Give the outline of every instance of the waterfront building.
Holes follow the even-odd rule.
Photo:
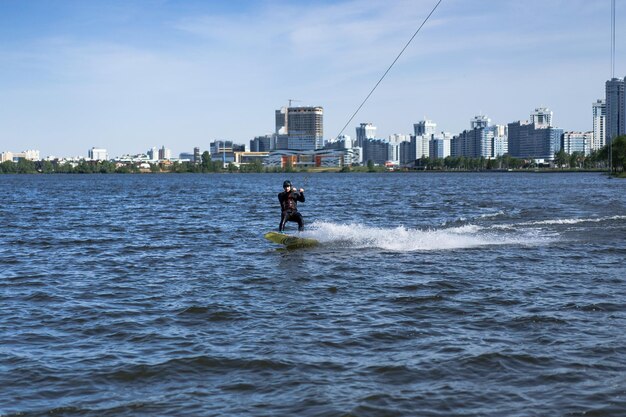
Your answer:
[[[198,147],[194,147],[193,156],[193,162],[198,163],[202,162],[201,157],[200,148]]]
[[[287,107],[283,107],[280,109],[275,111],[275,135],[287,134],[288,125],[287,112]]]
[[[268,152],[272,150],[271,144],[272,142],[272,135],[265,135],[263,136],[258,136],[251,140],[250,141],[250,152]]]
[[[429,143],[432,138],[432,134],[425,134],[419,135],[414,137],[416,153],[416,159],[425,158],[430,158],[430,148]]]
[[[371,123],[361,123],[360,126],[356,127],[356,146],[363,147],[363,142],[368,139],[374,139],[376,136],[376,132],[377,128]]]
[[[0,153],[0,163],[8,161],[13,161],[13,153],[9,151],[5,151],[5,152]]]
[[[388,139],[390,145],[388,159],[391,165],[397,166],[402,164],[403,165],[407,163],[405,155],[405,150],[408,143],[410,146],[411,135],[403,134],[391,134]]]
[[[562,136],[562,150],[566,153],[571,155],[575,152],[581,153],[584,155],[588,155],[591,153],[593,138],[593,132],[564,132]]]
[[[401,142],[410,141],[411,135],[403,134],[391,134],[388,139],[390,143],[400,144]]]
[[[269,167],[284,168],[288,165],[298,168],[340,167],[358,164],[360,156],[358,155],[360,148],[356,148],[337,150],[339,149],[324,149],[309,151],[287,150],[278,150],[271,152],[264,160],[264,165]]]
[[[159,160],[159,151],[157,147],[152,147],[151,149],[147,151],[147,155],[151,161],[155,162]]]
[[[324,149],[330,149],[344,152],[346,156],[345,164],[354,165],[361,165],[363,162],[363,149],[355,144],[357,144],[357,140],[352,138],[347,135],[340,135],[337,139],[329,141],[325,144]]]
[[[377,165],[383,165],[389,160],[390,152],[390,144],[388,140],[377,138],[379,139],[367,139],[363,141],[363,163],[366,164],[370,161]]]
[[[508,124],[508,152],[510,156],[523,159],[532,159],[540,162],[553,161],[555,153],[561,149],[561,138],[563,130],[550,126],[541,128],[537,128],[534,123],[517,121]]]
[[[612,138],[626,134],[626,95],[625,91],[626,79],[613,78],[610,80],[606,81],[605,90],[606,97],[605,98],[606,112],[605,139],[606,143],[611,143]]]
[[[536,129],[548,128],[552,126],[553,112],[547,108],[543,107],[539,107],[532,112],[530,116],[530,122],[534,124]]]
[[[106,149],[92,147],[92,148],[88,150],[88,159],[94,161],[104,161],[108,160],[108,154]]]
[[[399,166],[400,164],[400,143],[396,142],[391,142],[390,140],[388,147],[388,156],[387,158],[386,165]]]
[[[183,152],[179,154],[179,160],[182,161],[195,162],[195,157],[193,153],[187,152]]]
[[[288,149],[288,135],[284,134],[278,134],[280,135],[276,135],[276,145],[273,149],[280,150],[284,150]]]
[[[493,139],[495,135],[495,128],[490,125],[490,119],[483,115],[479,115],[470,120],[471,130],[466,130],[451,139],[450,155],[454,157],[481,158],[493,158]]]
[[[338,150],[349,149],[362,149],[357,146],[357,142],[356,138],[353,138],[348,135],[341,135],[335,139],[327,141],[324,146],[324,149],[334,149]]]
[[[158,159],[162,161],[169,160],[171,159],[171,150],[162,146],[162,147],[158,152]]]
[[[401,142],[399,146],[400,158],[400,165],[405,166],[414,164],[416,158],[415,157],[416,153],[415,146],[415,142],[411,140],[405,142]]]
[[[314,150],[323,148],[323,108],[319,106],[314,107],[289,107],[287,114],[288,149],[297,150]]]
[[[596,102],[592,103],[593,125],[593,140],[591,146],[591,150],[597,150],[602,148],[606,143],[606,104],[605,100],[599,99]]]
[[[211,156],[212,160],[221,160],[225,168],[229,163],[234,162],[234,156],[235,146],[233,142],[228,140],[215,140],[209,144],[209,152]]]
[[[491,155],[495,158],[502,156],[508,153],[508,137],[506,136],[494,136],[492,150],[493,148],[493,155]]]
[[[259,161],[264,164],[270,152],[256,151],[234,151],[233,154],[233,162],[235,166],[239,167],[242,165],[246,165],[256,162],[254,161]]]
[[[428,138],[429,141],[432,135],[436,133],[436,123],[430,120],[425,119],[414,124],[414,136],[424,136]]]
[[[495,125],[493,126],[494,130],[494,136],[499,137],[506,137],[507,135],[507,126],[505,125]]]
[[[270,146],[271,149],[307,150],[313,150],[323,148],[323,108],[320,106],[312,107],[284,107],[275,111],[275,138],[276,142],[275,147]]]
[[[19,159],[23,159],[31,161],[40,161],[40,154],[39,150],[26,150],[18,153],[8,151],[0,153],[0,163],[7,161],[17,162]]]
[[[451,141],[452,137],[449,133],[443,132],[437,133],[439,134],[434,134],[432,138],[429,142],[429,152],[430,158],[439,159],[444,159],[450,155],[451,151]]]
[[[502,156],[508,153],[508,142],[507,125],[496,125],[492,127],[494,134],[492,149],[492,157],[495,158]]]

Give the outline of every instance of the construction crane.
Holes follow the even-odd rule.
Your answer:
[[[290,108],[292,103],[293,102],[301,102],[301,100],[293,99],[288,99],[289,105]]]

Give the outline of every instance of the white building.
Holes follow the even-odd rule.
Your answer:
[[[106,149],[92,147],[92,148],[88,150],[88,159],[94,161],[104,161],[108,160],[108,154]]]
[[[160,149],[159,150],[158,155],[158,159],[162,161],[166,160],[170,160],[172,159],[171,154],[171,150],[169,149],[164,146]]]
[[[591,150],[597,150],[602,148],[606,143],[606,104],[605,100],[599,99],[594,103],[592,103],[593,123],[593,140],[591,146]]]
[[[403,134],[393,134],[389,136],[389,142],[395,144],[399,144],[402,142],[410,141],[411,135]]]
[[[155,162],[159,160],[159,149],[156,147],[152,147],[151,149],[147,151],[147,154],[151,161]]]
[[[427,136],[430,141],[431,136],[436,133],[436,123],[427,119],[426,119],[414,124],[414,136]]]
[[[361,123],[359,127],[356,127],[356,145],[354,146],[363,147],[364,140],[373,139],[376,137],[376,132],[377,128],[371,123]]]
[[[429,154],[431,158],[440,159],[444,159],[449,156],[450,156],[451,134],[444,132],[440,132],[442,133],[434,134],[429,144],[430,150]]]
[[[535,109],[533,113],[531,113],[531,120],[530,122],[535,124],[535,129],[539,129],[552,127],[553,112],[547,108],[541,107]]]
[[[593,141],[593,132],[564,132],[562,142],[562,148],[564,152],[571,155],[575,152],[581,153],[588,156],[591,152],[591,145]]]
[[[21,158],[32,161],[40,161],[40,152],[37,150],[27,150],[22,152],[16,153],[8,151],[0,153],[0,162],[11,161],[16,161]]]
[[[495,158],[502,156],[508,153],[508,136],[493,136],[493,143],[492,147],[493,155],[491,155]]]

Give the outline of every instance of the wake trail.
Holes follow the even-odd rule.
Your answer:
[[[393,228],[387,228],[373,227],[360,224],[341,224],[317,221],[313,223],[311,230],[304,232],[302,236],[316,239],[323,243],[352,248],[377,248],[390,251],[405,252],[462,249],[499,245],[540,245],[554,240],[553,236],[543,236],[535,231],[528,231],[528,233],[504,233],[500,231],[492,231],[476,225],[465,225],[457,227],[424,230],[407,228],[400,226]]]

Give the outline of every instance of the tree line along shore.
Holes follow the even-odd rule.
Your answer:
[[[602,171],[607,173],[610,166],[612,175],[626,177],[626,135],[617,137],[613,142],[611,149],[612,165],[609,165],[609,150],[607,146],[588,155],[577,152],[568,154],[561,150],[555,154],[554,161],[549,165],[538,164],[530,160],[515,158],[505,155],[494,159],[458,157],[434,158],[419,158],[413,168],[403,168],[379,166],[369,160],[365,166],[346,166],[339,168],[295,167],[288,164],[283,167],[265,167],[260,160],[240,166],[231,163],[226,166],[219,160],[212,160],[209,152],[204,152],[200,162],[152,163],[149,168],[142,168],[136,163],[124,163],[112,161],[97,161],[83,160],[77,163],[63,163],[57,160],[32,161],[20,158],[17,162],[7,161],[0,163],[0,174],[70,174],[155,173],[258,173],[329,172],[383,172],[387,171],[402,172],[412,171],[431,172],[564,172]]]

